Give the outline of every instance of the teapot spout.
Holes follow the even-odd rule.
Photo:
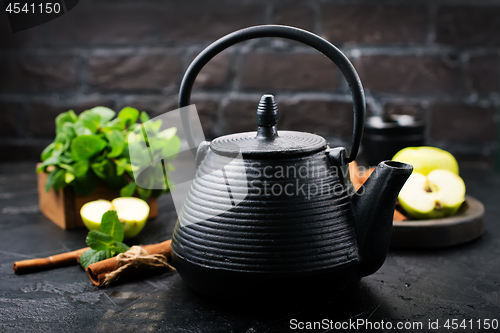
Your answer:
[[[362,262],[360,274],[363,276],[369,275],[375,272],[381,267],[385,260],[389,248],[391,237],[394,210],[398,194],[400,190],[412,172],[413,168],[411,165],[403,163],[391,161],[386,161],[380,163],[368,179],[352,198],[352,203],[356,236],[360,252],[361,262]]]

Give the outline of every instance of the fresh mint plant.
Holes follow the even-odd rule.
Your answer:
[[[179,150],[181,142],[174,127],[161,130],[162,120],[151,121],[147,114],[130,107],[125,107],[116,115],[116,111],[100,106],[83,112],[78,116],[71,110],[56,116],[56,136],[54,142],[47,146],[41,154],[42,164],[37,168],[37,172],[49,172],[46,188],[47,192],[51,187],[58,190],[70,185],[78,195],[88,195],[94,191],[99,181],[104,183],[110,189],[120,189],[121,196],[132,196],[136,193],[144,200],[151,196],[156,197],[169,190],[168,183],[164,178],[160,180],[167,185],[165,190],[152,190],[139,187],[134,183],[133,168],[130,158],[127,140],[129,134],[139,126],[145,127],[152,138],[148,143],[152,156],[170,156],[174,159]],[[165,177],[161,174],[152,174],[148,177]],[[165,161],[168,168],[173,168],[169,162]],[[162,154],[163,150],[168,150],[168,155]],[[157,180],[151,179],[148,183],[153,183]]]
[[[115,256],[128,250],[129,248],[126,244],[122,243],[124,238],[124,232],[123,227],[118,218],[116,211],[111,210],[103,214],[101,222],[101,231],[93,230],[88,233],[86,240],[86,244],[91,248],[83,253],[80,258],[80,264],[85,269],[92,264]]]

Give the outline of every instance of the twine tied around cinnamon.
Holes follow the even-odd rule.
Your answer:
[[[98,285],[102,286],[106,286],[118,280],[122,276],[124,271],[130,268],[134,268],[140,270],[149,267],[165,267],[174,270],[176,269],[169,264],[168,265],[166,256],[162,254],[149,254],[142,246],[133,246],[127,251],[120,254],[115,258],[119,265],[118,268],[106,274],[104,280]]]

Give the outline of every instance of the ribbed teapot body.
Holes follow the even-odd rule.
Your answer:
[[[343,185],[341,171],[331,164],[324,150],[300,156],[253,157],[237,159],[221,155],[209,150],[199,167],[173,233],[172,248],[175,265],[183,279],[196,290],[207,293],[218,293],[231,292],[229,286],[243,282],[261,286],[271,281],[281,281],[324,276],[332,284],[332,278],[351,278],[360,260],[354,232],[349,192]]]

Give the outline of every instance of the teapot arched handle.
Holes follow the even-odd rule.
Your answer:
[[[353,101],[354,120],[352,144],[350,154],[345,163],[353,161],[357,155],[363,132],[366,110],[365,98],[362,84],[357,73],[349,60],[339,49],[329,42],[319,36],[304,30],[288,26],[274,25],[261,25],[238,30],[223,37],[214,42],[204,49],[192,62],[188,68],[184,76],[180,87],[179,96],[179,106],[180,108],[190,105],[190,98],[193,85],[197,76],[203,67],[214,57],[220,52],[237,43],[256,38],[275,37],[283,38],[297,41],[312,47],[326,56],[336,64],[341,71],[348,83],[350,88]],[[196,147],[188,114],[181,113],[181,118],[187,137],[189,147],[194,151]]]

